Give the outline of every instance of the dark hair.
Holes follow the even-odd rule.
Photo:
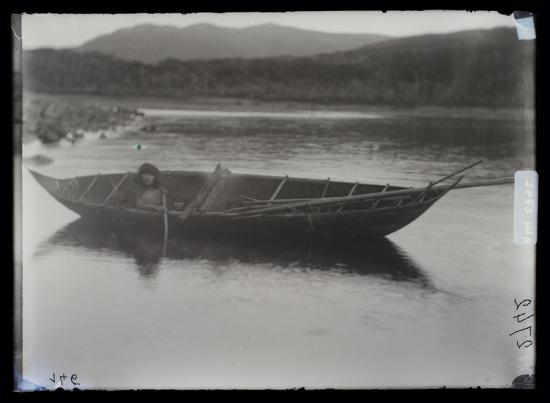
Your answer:
[[[142,164],[139,168],[135,179],[137,183],[143,185],[141,178],[141,175],[145,174],[149,174],[154,175],[154,181],[152,185],[154,187],[159,187],[160,185],[160,171],[157,167],[152,164],[146,162]]]
[[[187,198],[185,193],[181,192],[177,192],[172,195],[174,201],[185,202],[186,202]]]

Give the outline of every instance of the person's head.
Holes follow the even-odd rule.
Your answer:
[[[139,167],[137,176],[136,180],[141,184],[146,185],[144,186],[158,187],[159,185],[160,172],[157,167],[149,163],[144,163]]]
[[[184,195],[180,193],[176,193],[174,196],[173,205],[174,210],[180,211],[184,209],[187,203],[187,201]]]

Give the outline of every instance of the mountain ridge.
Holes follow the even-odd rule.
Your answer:
[[[154,63],[169,58],[184,60],[200,59],[205,60],[236,57],[245,58],[261,58],[286,55],[297,56],[310,56],[315,54],[328,53],[340,50],[347,50],[389,38],[388,36],[373,34],[359,34],[329,33],[273,24],[262,24],[239,28],[224,27],[208,23],[200,23],[181,28],[168,25],[142,24],[98,36],[73,49],[84,52],[98,52],[114,56],[121,59],[149,63]]]
[[[24,87],[30,91],[114,95],[163,96],[181,99],[192,96],[236,97],[261,100],[400,105],[483,106],[495,107],[508,106],[531,107],[534,103],[534,43],[530,41],[518,41],[514,29],[497,28],[489,30],[464,31],[450,34],[433,34],[394,39],[347,51],[303,57],[282,56],[256,59],[231,58],[227,59],[182,61],[175,59],[166,59],[153,65],[144,63],[124,61],[104,54],[49,50],[24,51]]]

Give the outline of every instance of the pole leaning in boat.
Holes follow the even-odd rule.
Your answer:
[[[272,206],[268,207],[262,206],[255,206],[243,211],[233,212],[227,212],[228,215],[239,216],[254,214],[279,212],[289,207],[296,208],[304,207],[308,206],[313,207],[344,204],[371,199],[375,199],[386,198],[394,196],[402,196],[417,193],[422,191],[426,188],[412,188],[393,191],[362,194],[359,195],[312,199],[304,201],[298,201],[294,203],[286,203],[285,207],[281,206]],[[480,160],[463,168],[432,183],[431,182],[430,191],[444,190],[448,188],[448,185],[435,185],[483,162]],[[498,183],[488,183],[488,181],[460,185],[454,184],[453,189],[469,187],[493,185],[499,184],[512,183],[509,178],[497,180]]]
[[[432,187],[433,186],[446,180],[473,167],[483,162],[484,161],[480,160],[467,166],[459,170],[436,181],[432,183]]]
[[[163,247],[163,255],[166,255],[166,251],[168,238],[169,229],[168,224],[168,214],[166,198],[166,194],[163,190],[162,195],[162,201],[164,210],[163,211],[164,230]]]

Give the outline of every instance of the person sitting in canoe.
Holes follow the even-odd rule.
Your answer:
[[[163,202],[163,196],[167,193],[165,188],[161,186],[160,176],[160,172],[158,168],[152,164],[148,163],[144,163],[139,168],[133,184],[126,188],[119,201],[119,206],[151,210],[163,213],[165,209]]]
[[[172,198],[172,202],[171,205],[174,211],[183,211],[189,202],[189,201],[185,196],[183,193],[179,192],[180,193],[175,193]]]

